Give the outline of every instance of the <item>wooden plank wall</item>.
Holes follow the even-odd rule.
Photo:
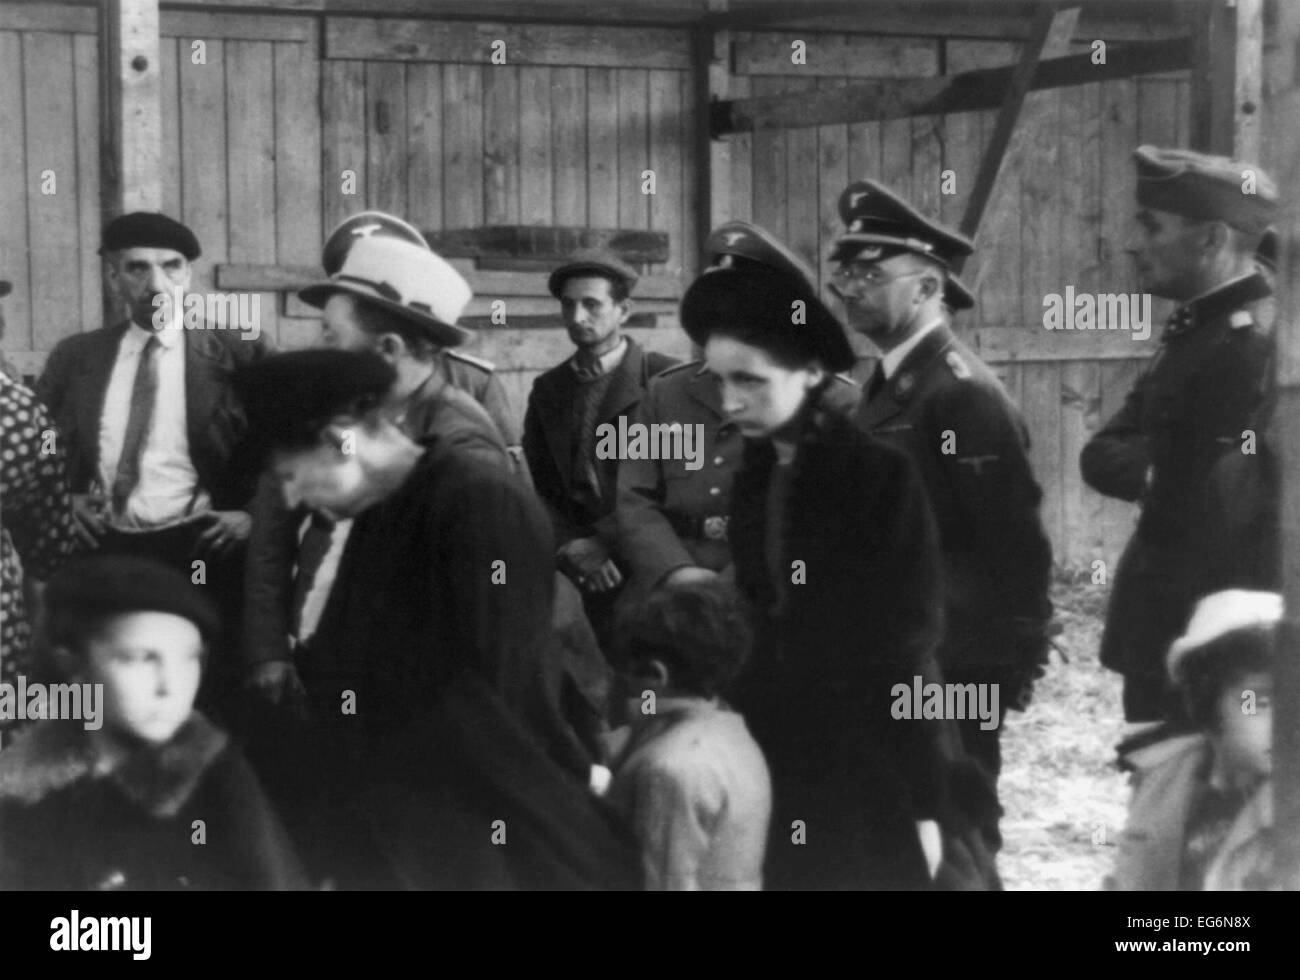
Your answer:
[[[1152,340],[1081,333],[1046,334],[1042,326],[1043,298],[1072,284],[1078,292],[1132,292],[1133,282],[1124,246],[1132,227],[1134,176],[1129,154],[1140,143],[1180,144],[1188,138],[1188,80],[1185,73],[1040,92],[1057,124],[1034,143],[1037,151],[1027,166],[999,178],[1014,181],[1018,212],[987,216],[963,278],[977,293],[977,309],[958,317],[957,327],[973,346],[998,336],[988,357],[1023,410],[1032,433],[1032,461],[1045,493],[1043,513],[1059,561],[1074,564],[1104,559],[1112,570],[1136,520],[1134,506],[1103,498],[1082,484],[1077,459],[1084,442],[1120,405],[1153,348],[1169,304],[1154,303]],[[829,281],[829,248],[842,229],[836,208],[839,194],[850,180],[870,176],[900,191],[922,209],[954,226],[959,222],[997,112],[988,112],[763,132],[732,137],[732,216],[752,220],[782,236]],[[1008,42],[896,37],[737,32],[733,92],[739,97],[842,85],[861,78],[944,73],[1014,62],[1018,46]],[[875,353],[869,342],[855,337],[864,378]],[[805,41],[807,65],[791,63],[792,40]],[[955,194],[941,194],[941,174],[954,170]]]

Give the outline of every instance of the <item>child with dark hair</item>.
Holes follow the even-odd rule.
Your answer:
[[[640,845],[646,887],[651,890],[759,890],[762,886],[762,871],[771,806],[770,778],[764,757],[742,718],[719,699],[745,662],[751,642],[749,626],[735,593],[719,582],[661,589],[620,616],[618,656],[628,678],[630,724],[612,735],[622,744],[616,752],[609,800],[630,819]]]
[[[1282,599],[1277,593],[1227,590],[1201,598],[1183,635],[1170,646],[1167,668],[1195,732],[1140,747],[1125,759],[1134,769],[1134,791],[1111,885],[1120,890],[1255,890],[1285,887],[1275,874],[1271,778],[1272,666],[1277,626],[1282,616]]]
[[[0,756],[0,888],[69,890],[286,889],[307,886],[294,851],[247,763],[225,734],[192,708],[202,675],[207,646],[220,625],[213,607],[180,573],[147,559],[96,555],[70,564],[50,579],[44,594],[47,672],[58,677],[69,711],[49,711]]]

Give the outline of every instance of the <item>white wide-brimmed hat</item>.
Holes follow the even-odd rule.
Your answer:
[[[1273,628],[1281,621],[1284,609],[1282,596],[1275,592],[1230,589],[1210,594],[1200,599],[1197,603],[1183,635],[1172,643],[1167,656],[1167,667],[1170,677],[1176,682],[1180,681],[1187,657],[1195,651],[1230,633],[1240,630]]]
[[[299,292],[300,299],[312,306],[322,309],[332,294],[344,292],[363,298],[378,307],[423,327],[431,340],[444,348],[458,346],[473,338],[473,332],[456,324],[473,295],[470,286],[456,269],[428,248],[394,237],[371,235],[358,238],[348,250],[341,267],[326,281],[308,286]]]

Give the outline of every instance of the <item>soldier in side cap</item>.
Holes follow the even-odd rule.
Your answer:
[[[1270,381],[1270,341],[1257,324],[1256,305],[1271,294],[1268,282],[1255,265],[1255,251],[1277,208],[1277,191],[1269,177],[1251,164],[1188,151],[1142,146],[1136,150],[1138,229],[1129,247],[1142,290],[1180,303],[1168,322],[1155,355],[1121,408],[1086,445],[1079,459],[1085,481],[1102,494],[1142,504],[1141,517],[1114,579],[1101,652],[1102,664],[1124,675],[1124,716],[1133,722],[1181,717],[1181,709],[1162,668],[1162,654],[1183,628],[1198,595],[1240,584],[1233,580],[1243,565],[1230,552],[1251,547],[1252,536],[1223,551],[1214,492],[1224,466],[1249,466],[1264,458],[1243,441],[1243,432],[1260,430]]]
[[[953,334],[945,307],[964,302],[965,288],[953,292],[952,262],[973,251],[969,240],[923,215],[879,183],[864,179],[849,186],[840,197],[840,214],[847,227],[830,256],[838,265],[831,290],[843,301],[850,327],[869,337],[883,353],[854,419],[862,429],[908,452],[920,469],[938,525],[943,556],[946,631],[938,656],[946,682],[997,685],[1000,712],[1026,705],[1032,680],[1046,658],[1051,560],[1050,545],[1038,514],[1042,494],[1027,459],[1028,437],[1024,421],[995,375]],[[1000,726],[986,731],[977,718],[957,722],[964,746],[996,779],[1000,769]]]
[[[598,428],[605,423],[618,427],[619,417],[633,415],[650,378],[679,361],[644,349],[622,331],[631,311],[629,298],[638,278],[635,270],[606,250],[584,250],[570,257],[550,274],[547,288],[558,300],[569,337],[577,349],[572,357],[536,377],[529,397],[524,426],[523,448],[538,494],[552,517],[557,545],[556,564],[583,592],[587,614],[603,647],[608,645],[615,600],[625,578],[614,525],[618,460],[597,458]]]
[[[703,425],[702,467],[691,469],[683,459],[632,459],[619,462],[617,521],[619,548],[631,572],[627,600],[634,600],[657,587],[677,585],[731,574],[731,554],[727,538],[732,481],[740,464],[744,441],[737,424],[724,414],[717,382],[707,371],[701,359],[671,368],[651,380],[634,417],[645,426],[679,424],[692,431]],[[711,268],[748,269],[787,278],[815,295],[815,275],[796,254],[760,226],[733,220],[713,229],[705,244],[706,261]],[[860,389],[843,377],[834,376],[824,396],[827,404],[846,414],[856,403]]]
[[[64,338],[51,353],[35,389],[54,417],[68,462],[76,531],[85,547],[143,555],[193,574],[192,560],[203,560],[207,586],[219,598],[229,635],[219,641],[202,704],[220,715],[225,709],[208,698],[233,698],[236,665],[229,655],[238,629],[244,552],[251,524],[248,511],[256,480],[241,449],[248,431],[243,410],[229,383],[233,371],[262,357],[266,349],[261,337],[205,324],[206,329],[182,329],[182,312],[175,302],[188,292],[200,246],[191,229],[163,214],[136,212],[113,219],[103,230],[102,247],[107,277],[124,303],[126,318],[110,326]]]
[[[330,812],[340,823],[325,827],[309,849],[353,886],[448,887],[625,887],[623,851],[587,788],[592,762],[561,710],[562,664],[551,625],[553,553],[550,525],[543,508],[506,466],[435,441],[419,444],[384,409],[396,372],[376,351],[306,350],[270,358],[241,375],[239,383],[287,504],[354,522],[308,658],[300,665],[317,721],[316,759],[325,770],[321,791],[338,793]],[[341,831],[345,814],[356,814],[378,853],[359,852]],[[482,830],[499,818],[511,829],[509,847],[496,846]],[[356,713],[340,712],[341,692],[351,692]]]

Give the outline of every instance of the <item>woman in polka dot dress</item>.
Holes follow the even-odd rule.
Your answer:
[[[63,458],[50,417],[30,390],[0,373],[0,683],[15,684],[19,675],[30,673],[30,629],[25,592],[57,570],[73,548],[71,508]],[[20,722],[0,719],[0,746],[13,735]]]

